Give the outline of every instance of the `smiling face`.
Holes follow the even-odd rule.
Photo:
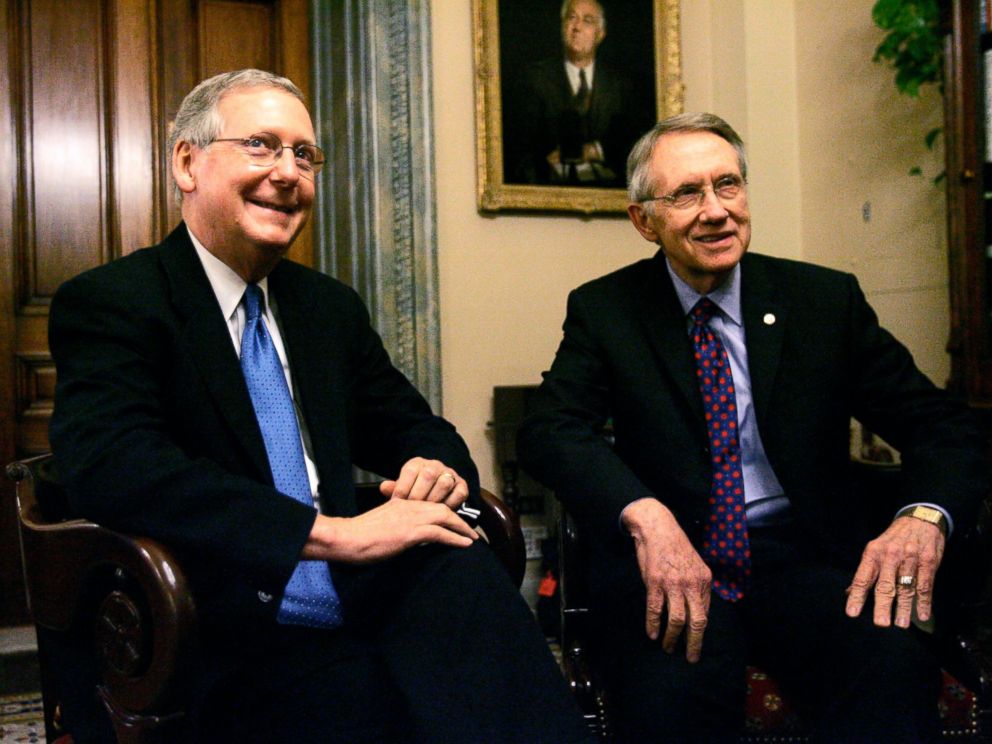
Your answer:
[[[734,199],[722,199],[714,193],[712,186],[725,176],[741,176],[737,153],[727,140],[709,132],[691,131],[665,134],[659,138],[652,152],[649,169],[649,178],[655,196],[669,194],[683,187],[705,190],[702,204],[686,209],[677,209],[660,200],[642,204],[631,204],[627,211],[635,226],[645,239],[660,245],[677,275],[701,294],[706,294],[720,285],[747,250],[750,239],[750,216],[745,188]]]
[[[234,142],[214,142],[202,149],[180,140],[173,151],[173,171],[177,184],[183,193],[182,216],[193,233],[207,249],[248,281],[256,281],[268,273],[285,253],[308,219],[314,196],[314,182],[301,175],[290,148],[285,148],[273,166],[260,167]],[[315,143],[314,132],[308,112],[301,101],[280,88],[237,88],[221,98],[217,110],[223,125],[216,139],[245,137],[262,132],[270,132],[278,136],[284,145]]]

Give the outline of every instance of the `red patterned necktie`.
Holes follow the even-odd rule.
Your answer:
[[[705,296],[690,311],[693,322],[692,336],[698,381],[703,401],[709,440],[712,469],[712,482],[702,555],[713,571],[713,587],[722,598],[735,602],[742,598],[750,568],[750,551],[747,532],[742,464],[738,432],[737,409],[732,372],[726,351],[720,339],[708,324],[718,308]]]

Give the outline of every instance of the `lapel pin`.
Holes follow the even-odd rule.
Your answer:
[[[776,321],[776,316],[772,313],[766,313],[763,317],[763,321],[765,325],[773,325]]]

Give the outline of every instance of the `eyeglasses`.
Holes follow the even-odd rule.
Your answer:
[[[251,158],[254,164],[263,167],[272,167],[282,155],[283,150],[289,147],[293,153],[296,165],[303,176],[312,179],[321,169],[325,161],[324,152],[316,145],[304,143],[292,146],[284,145],[279,137],[272,133],[266,132],[261,132],[242,138],[217,138],[210,142],[231,142],[238,143],[243,151]]]
[[[698,208],[704,203],[706,192],[709,188],[722,201],[728,202],[736,199],[745,192],[746,183],[741,177],[734,175],[727,175],[720,178],[711,186],[684,185],[668,194],[658,196],[640,200],[640,203],[655,201],[662,201],[674,209],[683,210]]]

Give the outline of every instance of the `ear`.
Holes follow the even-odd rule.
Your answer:
[[[185,194],[195,192],[196,184],[193,165],[194,153],[191,144],[181,140],[174,145],[172,156],[172,173],[178,188]]]
[[[660,238],[651,221],[643,204],[631,203],[627,207],[628,216],[635,227],[644,239],[652,243],[659,243]]]

